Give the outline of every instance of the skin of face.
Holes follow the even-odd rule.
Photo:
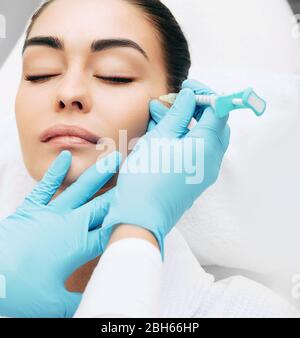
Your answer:
[[[40,180],[52,162],[63,149],[71,150],[73,157],[71,167],[61,188],[60,192],[74,182],[84,171],[98,160],[117,148],[119,151],[119,130],[127,130],[128,143],[132,138],[139,137],[145,134],[149,120],[149,101],[167,93],[166,74],[161,45],[156,32],[141,10],[123,0],[55,0],[41,15],[35,22],[28,38],[43,36],[54,36],[64,41],[64,50],[59,50],[44,46],[27,46],[23,56],[23,71],[15,103],[16,118],[23,157],[27,170],[36,181]],[[100,137],[109,138],[115,141],[116,148],[110,143],[102,150],[97,150],[95,144],[85,145],[43,142],[39,139],[45,130],[59,124],[77,126],[84,128]],[[130,39],[137,43],[147,53],[149,60],[136,50],[128,47],[112,48],[92,53],[89,48],[94,40],[112,38]],[[79,268],[65,283],[69,291],[83,291],[100,257]],[[95,76],[104,77],[119,77],[134,78],[132,83],[115,83]],[[26,81],[26,76],[40,76],[43,75],[55,75],[39,82]],[[101,194],[116,183],[116,175],[97,195]]]

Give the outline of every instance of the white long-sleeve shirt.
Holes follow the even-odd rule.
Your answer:
[[[165,259],[163,263],[158,249],[145,240],[134,238],[120,240],[110,245],[102,256],[85,290],[82,301],[74,317],[147,317],[160,317],[164,318],[177,317],[189,318],[208,317],[300,317],[300,313],[287,302],[263,285],[241,276],[234,276],[214,283],[214,276],[205,272],[196,259],[178,229],[173,229],[165,239]]]

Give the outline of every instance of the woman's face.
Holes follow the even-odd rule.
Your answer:
[[[127,130],[128,140],[145,134],[149,120],[149,103],[152,98],[156,98],[167,92],[165,67],[160,43],[153,27],[143,16],[143,12],[123,0],[55,0],[41,15],[36,21],[28,38],[32,39],[25,50],[23,58],[23,73],[16,100],[16,116],[25,165],[33,178],[39,181],[51,163],[63,149],[69,149],[73,155],[72,166],[63,185],[68,186],[78,178],[83,171],[114,149],[110,141],[105,150],[96,149],[97,138],[112,138],[119,150],[119,130]],[[117,43],[102,43],[104,39],[131,40],[146,52],[147,58],[140,50]],[[111,82],[110,77],[133,79],[128,83]],[[87,130],[83,134],[72,127],[79,127]],[[48,75],[48,78],[33,78]]]

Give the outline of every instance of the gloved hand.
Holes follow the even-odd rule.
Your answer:
[[[0,273],[6,281],[6,298],[0,300],[0,316],[13,317],[72,317],[80,302],[82,294],[68,292],[65,288],[65,280],[79,267],[98,256],[102,253],[101,249],[98,225],[101,224],[106,213],[113,189],[89,202],[88,201],[114,174],[120,163],[120,153],[114,152],[84,172],[79,179],[55,199],[50,201],[60,186],[71,164],[72,157],[70,151],[63,151],[54,162],[30,195],[26,197],[22,205],[18,207],[15,213],[0,222]]]
[[[157,239],[161,249],[162,259],[164,259],[164,238],[185,212],[204,191],[215,182],[218,176],[223,158],[229,144],[230,129],[227,123],[228,117],[220,119],[214,115],[212,108],[208,107],[201,112],[202,107],[196,107],[195,94],[207,93],[211,90],[194,80],[185,80],[182,85],[182,89],[173,106],[167,112],[163,119],[151,130],[145,136],[141,138],[125,161],[120,170],[115,193],[112,198],[110,207],[101,229],[101,236],[102,250],[106,248],[113,230],[118,224],[133,224],[147,229],[153,233]],[[181,172],[175,169],[178,164],[183,168],[183,159],[192,164],[196,158],[196,165]],[[161,148],[153,146],[156,141],[163,141],[166,149],[171,149],[170,156],[163,155]],[[188,126],[193,116],[199,117],[199,121],[193,129],[189,131]],[[157,161],[163,159],[160,166],[156,167]],[[188,176],[196,177],[195,181],[189,180]],[[156,111],[151,111],[152,117],[156,117]],[[161,104],[159,117],[164,109]],[[156,103],[149,108],[158,107],[157,101]],[[202,146],[201,139],[204,143],[204,150]],[[169,172],[164,170],[170,168]]]
[[[162,101],[155,99],[150,101],[150,117],[147,131],[150,131],[156,127],[156,126],[167,113],[170,110],[165,105],[160,102]],[[215,92],[204,84],[192,79],[190,79],[183,82],[182,87],[183,88],[187,87],[193,89],[195,94],[200,95],[209,95],[216,94]],[[206,105],[197,105],[194,114],[193,118],[197,121],[199,121],[204,111],[210,106]]]

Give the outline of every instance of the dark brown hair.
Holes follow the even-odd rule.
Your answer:
[[[188,77],[189,70],[191,66],[191,59],[187,40],[182,30],[177,21],[171,12],[163,3],[158,0],[124,0],[131,4],[132,4],[141,9],[144,14],[146,19],[153,25],[158,35],[159,40],[161,44],[163,53],[167,76],[167,83],[169,92],[180,92],[182,82]],[[32,17],[29,25],[26,31],[26,41],[36,20],[49,5],[56,0],[48,0],[39,7]]]

